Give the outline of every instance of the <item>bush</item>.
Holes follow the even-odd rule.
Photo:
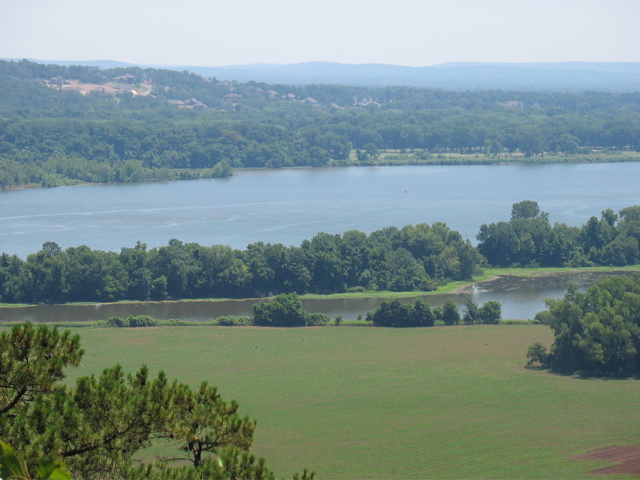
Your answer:
[[[256,304],[254,304],[252,308],[254,315],[253,321],[255,325],[262,326],[306,326],[309,315],[302,306],[299,296],[295,293],[289,294],[281,294],[275,297],[274,301],[267,301]]]
[[[356,286],[348,288],[347,287],[347,292],[348,292],[352,293],[357,292],[361,293],[366,291],[366,289],[362,286]]]
[[[530,365],[536,362],[543,364],[547,361],[547,357],[548,355],[545,347],[539,342],[537,342],[532,345],[528,347],[527,358],[529,359],[526,365]]]
[[[341,326],[362,327],[372,327],[374,326],[372,322],[370,321],[365,320],[361,319],[356,319],[358,320],[344,320],[341,322]]]
[[[314,313],[309,315],[306,324],[308,326],[326,326],[330,321],[330,317],[325,314],[321,313]]]
[[[254,324],[251,318],[246,316],[241,316],[237,317],[232,315],[228,315],[226,316],[222,316],[217,318],[212,324],[215,324],[223,326],[249,326]]]
[[[128,316],[127,321],[129,327],[145,327],[158,326],[158,321],[153,318],[146,315],[140,315],[136,316]]]
[[[126,320],[120,317],[114,316],[109,318],[106,322],[106,326],[109,327],[113,327],[117,328],[128,327],[128,320]]]

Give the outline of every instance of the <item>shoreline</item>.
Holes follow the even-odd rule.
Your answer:
[[[384,152],[381,156],[380,160],[374,163],[368,163],[353,161],[345,163],[338,163],[331,161],[326,165],[321,167],[305,166],[297,166],[273,168],[265,167],[234,167],[234,171],[269,170],[313,169],[320,168],[364,167],[443,166],[476,166],[543,165],[566,165],[620,163],[631,163],[640,162],[640,154],[633,152],[615,154],[607,156],[595,154],[564,157],[553,155],[526,158],[522,156],[507,155],[502,157],[487,157],[477,154],[432,154],[433,158],[425,160],[412,160],[414,153],[398,153]],[[54,187],[45,187],[39,184],[29,184],[9,186],[0,191],[16,191],[28,189],[37,189],[97,185],[116,185],[129,184],[160,183],[196,179],[165,179],[161,180],[154,179],[138,182],[80,182],[67,185],[58,185]],[[407,160],[387,159],[385,157],[401,157],[407,155]],[[201,172],[207,168],[201,169],[187,169],[196,172]],[[183,171],[186,169],[174,169]]]
[[[432,295],[449,295],[472,294],[474,285],[480,291],[513,290],[524,283],[538,280],[542,278],[553,279],[562,279],[567,276],[575,276],[577,281],[590,277],[600,277],[604,278],[619,275],[631,276],[635,274],[640,274],[640,265],[634,265],[623,267],[603,267],[561,268],[519,269],[515,268],[503,269],[488,269],[486,274],[467,282],[454,282],[450,285],[434,291],[409,291],[403,292],[381,291],[374,291],[339,293],[326,295],[314,294],[300,295],[301,300],[324,300],[370,298],[398,299],[410,297],[428,297]],[[0,308],[21,308],[45,306],[85,306],[108,305],[149,305],[183,303],[248,302],[259,302],[274,299],[273,297],[221,298],[178,299],[158,300],[127,300],[116,302],[84,302],[57,304],[13,304],[1,303]],[[493,285],[495,288],[486,288]]]

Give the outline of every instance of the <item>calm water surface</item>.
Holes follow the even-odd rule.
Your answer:
[[[229,301],[214,301],[108,304],[101,304],[81,306],[75,305],[61,305],[0,308],[0,318],[4,321],[20,322],[25,321],[37,322],[105,320],[112,316],[147,315],[159,319],[179,319],[187,321],[204,321],[224,315],[251,316],[251,307],[258,300],[231,300]],[[447,299],[453,299],[463,313],[464,303],[469,298],[481,305],[490,300],[499,301],[502,306],[502,315],[504,319],[532,319],[537,312],[545,309],[544,298],[563,298],[569,283],[575,283],[582,290],[607,274],[597,273],[588,275],[575,273],[570,273],[561,276],[532,278],[509,277],[503,281],[479,283],[472,293],[427,295],[421,298],[433,308],[442,306]],[[379,307],[384,298],[353,298],[349,299],[304,299],[303,304],[308,311],[325,313],[333,318],[341,314],[345,319],[355,319],[360,313],[364,317],[368,311],[373,311]],[[399,299],[403,303],[414,303],[417,297]]]
[[[640,163],[584,165],[373,167],[239,171],[233,178],[129,185],[97,185],[0,192],[0,252],[18,255],[22,258],[39,250],[44,242],[54,241],[64,248],[81,245],[96,249],[117,251],[141,241],[152,247],[165,245],[173,238],[205,245],[224,244],[243,249],[250,243],[259,241],[297,245],[319,232],[340,233],[354,229],[369,233],[383,227],[443,221],[473,242],[481,224],[509,220],[512,203],[534,199],[550,216],[550,221],[579,226],[608,207],[617,212],[626,206],[640,205]],[[162,319],[205,320],[226,314],[249,315],[253,301],[147,304],[143,305],[49,306],[0,309],[0,318],[5,321],[98,320],[114,316],[145,314]],[[491,299],[503,303],[503,318],[531,318],[544,307],[543,298],[557,298],[563,296],[569,281],[561,285],[544,282],[520,287],[514,291],[478,292],[474,300],[481,304]],[[309,311],[354,318],[378,307],[382,299],[305,301]],[[443,305],[444,297],[435,295],[427,301],[433,306]],[[469,295],[454,296],[460,306]]]
[[[607,207],[616,210],[640,203],[640,163],[586,165],[373,167],[239,171],[233,178],[129,185],[96,185],[0,192],[0,252],[18,255],[22,258],[39,250],[45,241],[54,241],[64,248],[83,244],[95,249],[119,251],[121,247],[131,247],[139,240],[151,247],[166,245],[171,238],[205,245],[226,244],[238,249],[258,241],[296,245],[320,232],[337,233],[355,229],[369,233],[383,227],[443,221],[473,242],[481,224],[509,220],[511,204],[524,200],[536,200],[553,222],[581,225]]]

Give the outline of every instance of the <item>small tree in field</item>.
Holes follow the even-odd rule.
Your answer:
[[[483,306],[479,308],[478,315],[481,322],[485,324],[498,324],[501,319],[501,304],[496,301],[487,301]]]
[[[460,323],[460,316],[459,311],[453,300],[449,299],[443,304],[442,310],[442,319],[445,325],[456,325]]]
[[[305,326],[309,319],[309,315],[304,309],[299,297],[295,292],[290,294],[280,294],[272,301],[261,302],[253,305],[254,321],[254,325],[265,326]]]

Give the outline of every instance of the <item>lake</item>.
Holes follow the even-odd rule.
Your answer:
[[[338,233],[354,229],[369,233],[383,227],[443,221],[474,243],[481,224],[509,220],[512,203],[534,199],[550,216],[550,221],[581,225],[607,207],[617,211],[627,206],[640,204],[640,162],[578,165],[544,165],[359,167],[271,170],[240,170],[233,178],[126,185],[93,185],[0,192],[0,252],[16,254],[22,258],[39,250],[44,242],[53,241],[64,247],[86,245],[93,249],[118,251],[141,241],[152,247],[165,245],[173,238],[205,245],[224,244],[241,249],[256,241],[297,245],[319,232]]]

